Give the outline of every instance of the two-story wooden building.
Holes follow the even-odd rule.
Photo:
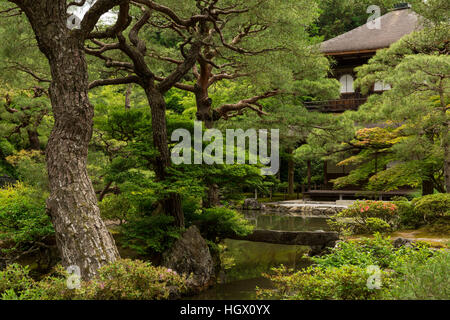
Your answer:
[[[369,59],[375,55],[377,50],[388,47],[404,36],[420,29],[420,17],[413,11],[408,3],[402,3],[395,6],[393,10],[382,16],[375,22],[370,21],[364,25],[322,43],[320,49],[322,53],[333,58],[335,65],[331,76],[339,80],[341,84],[341,99],[306,103],[307,110],[338,114],[348,110],[355,110],[367,101],[367,97],[354,89],[353,84],[355,77],[355,68],[367,63]],[[346,175],[350,172],[351,168],[339,167],[332,163],[324,163],[324,186],[319,190],[310,190],[306,193],[314,197],[338,195],[341,199],[346,195],[354,195],[354,192],[331,192],[332,186],[328,181]],[[370,94],[380,93],[390,89],[390,85],[378,81],[373,87]]]

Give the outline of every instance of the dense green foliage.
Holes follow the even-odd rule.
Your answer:
[[[441,217],[450,217],[450,194],[438,194],[425,196],[421,198],[413,200],[413,204],[418,214],[422,217],[424,221],[429,223]]]
[[[121,226],[120,231],[120,238],[119,242],[124,246],[133,249],[138,253],[142,255],[150,255],[164,252],[172,245],[174,241],[180,237],[182,231],[173,226],[173,217],[160,214],[158,215],[134,215]],[[253,229],[250,223],[238,212],[232,209],[217,207],[218,208],[199,209],[186,213],[187,222],[186,227],[192,225],[196,225],[204,238],[216,244],[228,237],[239,236],[244,236],[250,233]]]
[[[197,212],[187,218],[194,224],[198,226],[202,235],[207,239],[216,243],[220,242],[227,237],[244,236],[250,233],[253,229],[251,223],[245,219],[243,215],[237,211],[232,209],[219,207],[215,208],[204,209],[202,212]]]
[[[379,290],[369,290],[366,285],[369,275],[364,268],[352,265],[347,265],[339,268],[334,268],[316,269],[311,267],[293,274],[283,268],[279,269],[274,269],[275,274],[268,276],[274,283],[276,290],[272,291],[263,290],[259,292],[259,296],[277,297],[290,300],[369,300],[380,299],[384,293]]]
[[[386,299],[411,300],[448,300],[450,296],[450,289],[448,276],[450,269],[450,255],[441,251],[425,261],[415,259],[405,262],[402,266],[403,276],[399,278],[391,290],[387,293]]]
[[[364,24],[373,13],[366,10],[372,5],[378,6],[384,15],[397,0],[263,0],[232,0],[202,1],[156,0],[186,19],[206,12],[207,5],[224,7],[217,14],[223,20],[195,22],[189,27],[171,21],[171,15],[153,9],[139,30],[132,27],[148,13],[132,1],[129,23],[119,34],[112,33],[98,41],[91,38],[85,42],[90,81],[107,80],[115,84],[90,89],[89,99],[95,110],[86,166],[103,220],[112,228],[118,245],[146,259],[158,258],[172,246],[186,228],[196,224],[214,256],[221,256],[224,269],[235,263],[225,252],[225,239],[249,234],[254,228],[237,209],[245,197],[266,196],[273,200],[289,199],[302,185],[311,188],[324,183],[324,161],[330,161],[344,168],[352,168],[350,174],[331,181],[335,188],[361,188],[374,194],[409,187],[430,195],[413,199],[396,199],[392,202],[370,201],[357,202],[331,219],[330,224],[344,234],[386,233],[409,228],[447,236],[450,232],[450,187],[449,82],[450,78],[448,0],[410,0],[414,10],[426,18],[425,27],[378,51],[368,64],[356,68],[355,90],[365,95],[379,80],[393,89],[369,97],[367,102],[356,111],[334,114],[308,111],[306,103],[339,98],[339,82],[332,77],[334,61],[319,53],[318,44]],[[0,181],[18,181],[14,186],[0,186],[0,266],[0,298],[5,299],[166,299],[179,297],[186,289],[186,279],[173,271],[137,260],[119,260],[100,269],[98,277],[72,290],[67,288],[68,274],[60,266],[54,273],[37,282],[32,270],[46,252],[55,249],[54,229],[44,203],[50,192],[45,155],[51,130],[55,123],[49,91],[52,78],[48,62],[37,46],[36,36],[23,11],[11,8],[11,1],[0,1],[0,138]],[[268,277],[275,283],[275,290],[261,290],[260,295],[288,299],[449,299],[449,252],[433,251],[420,244],[395,249],[390,240],[377,235],[375,239],[341,242],[326,255],[312,258],[313,266],[297,272],[279,267]],[[215,129],[279,129],[281,168],[277,176],[261,176],[262,164],[226,165],[169,165],[163,173],[157,172],[159,155],[152,114],[154,106],[140,85],[158,83],[181,68],[188,52],[199,38],[201,49],[195,65],[162,93],[166,103],[163,143],[170,153],[175,145],[170,138],[175,129],[184,129],[193,134],[193,120],[200,119],[199,88],[210,107],[208,111]],[[298,255],[293,246],[261,259],[258,267],[250,271],[244,263],[236,279],[258,273],[272,265],[278,256]],[[180,196],[186,225],[177,227],[165,200],[174,193]],[[373,274],[372,265],[381,268],[381,289],[371,289],[366,285]],[[39,256],[30,265],[23,267],[13,263],[30,254]],[[135,62],[146,66],[151,76],[143,80]],[[218,203],[209,203],[208,192],[217,186]],[[129,56],[132,49],[144,52],[141,60]],[[115,43],[131,41],[128,53]],[[67,159],[83,164],[86,159],[71,159],[69,149]],[[99,23],[97,32],[109,26]],[[124,76],[136,82],[122,81]]]
[[[435,194],[413,199],[412,202],[405,198],[391,202],[373,201],[369,200],[363,201],[357,201],[348,208],[335,215],[328,221],[331,227],[341,232],[348,234],[371,234],[377,232],[387,232],[407,228],[418,228],[425,225],[432,226],[436,223],[436,232],[444,234],[449,225],[450,194]],[[433,228],[430,228],[431,233]]]
[[[338,300],[398,299],[449,299],[447,275],[449,271],[450,253],[443,251],[434,251],[420,244],[407,247],[394,248],[390,240],[377,235],[374,239],[364,239],[359,241],[341,242],[327,255],[313,258],[314,265],[302,271],[294,272],[283,267],[274,269],[274,274],[265,275],[275,283],[275,289],[265,290],[259,290],[259,297],[276,297],[284,299],[300,300],[313,300],[317,299]],[[369,279],[376,273],[377,279]],[[433,272],[437,273],[436,278],[432,277]],[[371,282],[375,287],[368,286]]]
[[[181,233],[179,229],[173,226],[173,217],[159,214],[161,215],[135,217],[130,219],[126,224],[122,225],[121,236],[120,241],[123,246],[136,250],[139,254],[146,255],[154,253],[161,253],[168,249],[175,240],[179,238]]]
[[[385,14],[398,1],[394,0],[350,0],[346,1],[334,0],[322,0],[318,2],[321,12],[318,20],[315,24],[315,28],[311,31],[327,40],[333,38],[351,30],[364,24],[368,21],[368,18],[375,12],[367,12],[370,5],[374,5],[379,6],[381,15]]]
[[[149,263],[136,260],[128,260],[124,259],[103,267],[99,271],[99,275],[96,279],[86,282],[74,279],[74,287],[78,282],[79,288],[70,289],[67,284],[71,276],[61,267],[57,268],[54,275],[49,276],[40,281],[33,280],[29,275],[29,269],[15,264],[8,266],[4,271],[0,271],[0,297],[4,300],[162,300],[176,297],[186,289],[186,279],[170,269],[153,266]]]
[[[45,194],[40,194],[37,190],[20,183],[16,185],[0,189],[0,240],[2,244],[1,252],[14,259],[17,254],[19,257],[22,252],[30,252],[39,250],[54,233],[50,218],[46,213],[45,204]]]

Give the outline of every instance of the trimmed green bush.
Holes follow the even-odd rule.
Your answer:
[[[197,225],[203,237],[215,243],[219,243],[222,240],[228,237],[237,235],[238,236],[244,236],[252,232],[253,227],[249,221],[245,219],[241,213],[235,210],[224,207],[217,207],[213,208],[205,209],[201,212],[198,211],[187,217],[190,221],[190,223]]]
[[[425,222],[422,215],[416,211],[413,204],[406,199],[404,200],[393,201],[398,208],[399,220],[399,225],[405,228],[417,228],[424,224]]]
[[[340,212],[329,221],[331,228],[348,234],[368,234],[378,232],[384,232],[393,231],[398,224],[399,218],[397,205],[393,203],[378,201],[367,200],[365,201],[357,201],[348,208]]]
[[[431,223],[442,217],[450,217],[450,194],[446,193],[437,194],[429,195],[413,200],[413,204],[417,213],[422,217],[426,223]]]

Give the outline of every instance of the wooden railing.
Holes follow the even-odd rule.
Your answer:
[[[327,113],[340,113],[344,112],[348,110],[358,110],[359,106],[363,104],[368,100],[365,96],[360,98],[356,98],[332,100],[321,101],[311,102],[305,102],[305,107],[310,111],[317,111]]]

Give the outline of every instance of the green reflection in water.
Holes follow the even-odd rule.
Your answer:
[[[207,300],[249,300],[256,299],[256,287],[265,288],[271,288],[271,282],[260,275],[263,273],[269,272],[271,268],[282,265],[284,265],[290,268],[299,269],[303,268],[310,264],[309,260],[303,257],[309,250],[308,246],[284,245],[244,241],[226,239],[224,242],[226,249],[223,256],[227,261],[233,261],[233,265],[222,271],[219,280],[220,284],[190,299]],[[273,214],[267,215],[260,211],[243,211],[246,218],[254,224],[257,229],[291,231],[309,231],[322,230],[327,231],[329,228],[326,222],[327,218],[317,217],[300,217],[288,216],[280,214]]]

